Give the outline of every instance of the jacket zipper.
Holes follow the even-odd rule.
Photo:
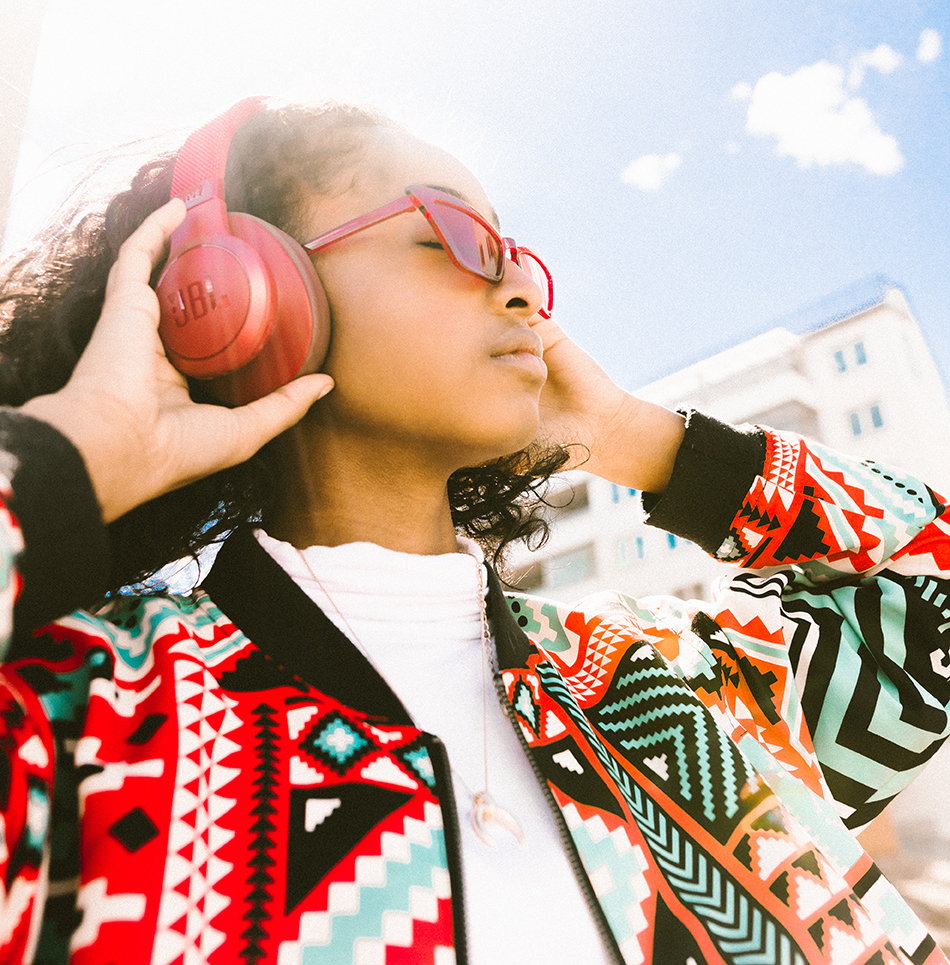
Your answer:
[[[456,965],[468,965],[467,927],[463,875],[461,838],[457,807],[451,775],[451,767],[445,745],[437,736],[426,733],[425,740],[431,752],[440,808],[442,812],[451,890],[451,899]]]
[[[516,719],[514,710],[508,699],[504,682],[496,666],[493,646],[491,652],[492,674],[496,692],[504,714],[513,728],[543,793],[557,828],[564,849],[577,882],[600,935],[609,959],[618,965],[626,965],[617,941],[595,894],[561,811],[548,784]]]

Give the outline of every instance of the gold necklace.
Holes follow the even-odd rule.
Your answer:
[[[485,826],[494,823],[506,829],[523,845],[524,837],[521,827],[512,814],[495,802],[489,791],[488,760],[488,671],[494,671],[490,628],[487,617],[484,565],[481,561],[476,561],[478,574],[478,598],[480,609],[482,663],[484,791],[473,792],[463,776],[450,764],[452,772],[459,779],[471,799],[470,821],[474,832],[481,841],[494,848],[494,843]],[[302,550],[297,549],[297,553],[312,578],[332,605],[348,631],[353,642],[358,645],[380,677],[385,677],[365,644],[355,632],[347,618],[310,565]]]

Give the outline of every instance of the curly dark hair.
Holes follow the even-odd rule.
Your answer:
[[[150,213],[168,200],[176,153],[162,153],[141,166],[126,187],[107,202],[91,202],[84,187],[26,249],[7,261],[0,277],[0,404],[17,406],[38,395],[55,392],[65,385],[92,332],[102,308],[107,275],[122,243]],[[370,110],[335,104],[269,106],[240,127],[230,146],[225,180],[227,208],[257,216],[302,241],[308,199],[328,191],[349,162],[359,155],[375,128],[396,126],[390,120]],[[195,555],[236,528],[266,522],[273,491],[272,450],[266,446],[250,460],[147,502],[110,524],[111,592],[145,581],[169,562]],[[449,479],[448,490],[455,526],[481,543],[497,566],[503,564],[505,547],[517,539],[537,547],[547,538],[547,523],[542,513],[544,484],[570,459],[566,449],[533,447],[486,465],[459,470]],[[192,395],[203,400],[200,383],[192,383]]]

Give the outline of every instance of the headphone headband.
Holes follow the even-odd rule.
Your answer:
[[[183,196],[188,209],[185,219],[172,235],[168,260],[157,285],[161,311],[160,332],[167,356],[183,374],[206,381],[210,393],[228,404],[244,403],[263,396],[297,376],[319,370],[329,342],[329,306],[310,259],[297,242],[276,227],[247,214],[226,211],[224,181],[229,146],[238,127],[263,109],[267,97],[245,98],[188,137],[180,150],[173,169],[171,197]]]
[[[214,178],[224,180],[228,151],[235,132],[244,122],[261,111],[268,98],[262,97],[250,97],[239,102],[190,135],[179,150],[174,169],[170,197],[182,196],[206,180]]]

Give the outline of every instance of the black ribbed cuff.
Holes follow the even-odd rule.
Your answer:
[[[765,432],[757,428],[739,429],[692,410],[685,410],[686,432],[675,461],[674,470],[666,491],[661,494],[643,493],[643,502],[648,524],[661,528],[696,543],[710,554],[716,552],[728,534],[730,526],[756,477],[763,474],[767,447]]]
[[[109,571],[109,544],[100,509],[82,457],[68,439],[46,423],[9,408],[0,408],[0,468],[10,480],[13,492],[9,506],[23,533],[25,549],[16,562],[24,584],[14,609],[15,634],[20,637],[79,606],[90,604],[105,593]]]

